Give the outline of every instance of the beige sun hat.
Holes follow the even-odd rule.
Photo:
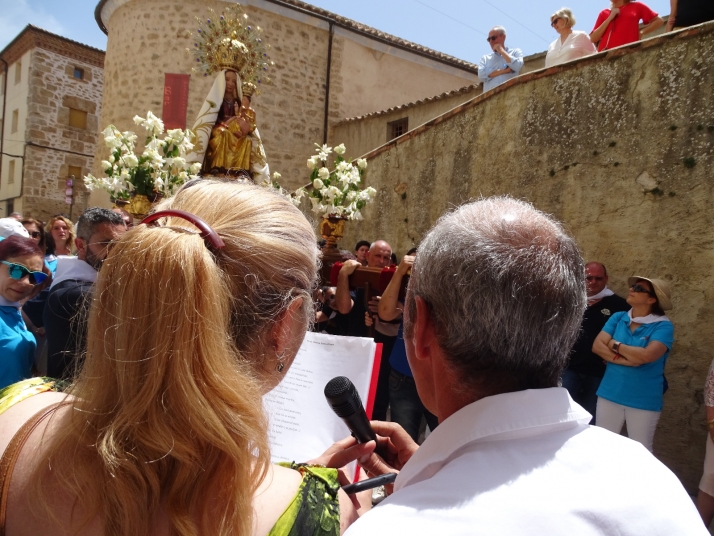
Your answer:
[[[643,280],[647,281],[651,284],[660,306],[664,310],[672,309],[672,306],[670,286],[668,282],[662,279],[653,279],[641,276],[633,276],[628,278],[628,284],[631,288],[639,280]]]

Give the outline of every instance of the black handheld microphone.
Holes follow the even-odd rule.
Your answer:
[[[325,386],[324,393],[328,403],[337,416],[342,418],[356,440],[360,443],[364,443],[377,440],[376,435],[371,426],[365,411],[360,397],[353,383],[347,378],[343,376],[338,376],[329,381]]]

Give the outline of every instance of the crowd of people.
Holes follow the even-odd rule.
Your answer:
[[[45,223],[33,218],[24,218],[18,214],[13,217],[0,219],[0,260],[8,269],[0,271],[0,302],[6,321],[0,324],[3,333],[0,343],[3,353],[3,360],[0,369],[0,390],[32,375],[68,380],[72,378],[83,354],[86,339],[87,303],[110,243],[124,232],[128,225],[133,225],[133,218],[121,209],[91,208],[84,212],[75,224],[62,214],[55,215]]]
[[[610,7],[602,10],[599,14],[590,33],[573,29],[577,20],[569,8],[561,8],[550,16],[551,27],[559,34],[558,38],[549,45],[545,60],[545,66],[550,67],[641,40],[645,36],[657,30],[665,24],[664,20],[644,3],[633,0],[613,0]],[[506,46],[506,29],[502,26],[496,26],[489,32],[487,40],[493,52],[482,57],[478,66],[478,76],[487,91],[517,76],[523,67],[523,52],[519,49]],[[714,3],[697,0],[671,0],[671,10],[666,27],[667,32],[714,20]]]
[[[0,326],[3,388],[0,392],[0,490],[1,531],[9,535],[47,533],[128,534],[335,534],[397,533],[496,534],[708,534],[696,509],[678,479],[649,452],[666,385],[663,369],[673,342],[673,326],[663,313],[672,306],[669,286],[664,280],[634,275],[626,301],[609,291],[606,267],[600,263],[584,264],[576,245],[558,223],[526,203],[502,196],[469,203],[443,216],[416,249],[405,253],[381,296],[364,296],[365,289],[350,289],[350,276],[362,265],[378,269],[392,265],[393,250],[385,240],[357,243],[353,258],[340,266],[336,286],[317,289],[320,252],[311,225],[292,203],[274,192],[244,183],[199,180],[159,204],[146,223],[128,228],[120,211],[91,207],[74,223],[55,217],[44,236],[42,222],[0,220]],[[262,395],[276,386],[289,370],[306,332],[313,324],[339,335],[371,335],[385,347],[374,426],[380,446],[344,438],[315,459],[271,466]],[[389,496],[371,512],[368,496],[347,496],[339,487],[346,482],[340,468],[357,459],[367,476],[400,472]],[[713,473],[704,474],[699,503],[714,512]],[[48,340],[47,373],[36,357],[36,334],[43,327]],[[62,350],[55,361],[54,331],[62,330]],[[76,255],[57,255],[57,241]],[[426,439],[419,433],[422,419],[431,431]],[[624,421],[632,441],[618,435]]]

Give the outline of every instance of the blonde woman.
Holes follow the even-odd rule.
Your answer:
[[[54,255],[71,255],[74,244],[75,234],[74,224],[68,219],[61,215],[56,215],[50,219],[46,227],[55,244]]]
[[[7,516],[4,528],[8,536],[29,534],[136,535],[285,535],[294,528],[301,534],[339,534],[356,516],[353,505],[339,489],[336,470],[310,466],[294,469],[270,465],[266,421],[260,397],[279,383],[294,359],[314,312],[311,298],[318,266],[314,230],[290,201],[259,187],[243,184],[200,181],[161,204],[159,226],[137,225],[115,243],[99,274],[90,314],[86,360],[81,373],[65,394],[51,392],[29,395],[52,387],[41,379],[27,380],[0,395],[0,452],[20,452],[13,471],[6,479]],[[21,437],[20,427],[46,412],[49,417],[39,420],[23,444],[7,447],[11,439]],[[353,447],[353,459],[372,451],[372,445]],[[319,460],[341,465],[340,454]]]
[[[596,49],[586,32],[573,30],[576,20],[571,10],[567,8],[562,8],[550,16],[551,26],[558,32],[559,36],[549,47],[545,61],[545,66],[549,67],[570,61],[595,53]]]

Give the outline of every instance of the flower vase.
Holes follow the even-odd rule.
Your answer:
[[[126,210],[127,205],[129,205],[130,201],[126,200],[110,197],[110,200],[113,204],[112,208],[118,208]]]
[[[163,198],[162,194],[154,192],[150,195],[146,195],[133,193],[130,194],[130,199],[127,206],[125,208],[129,213],[137,219],[141,220],[148,215],[155,204]]]
[[[332,267],[335,262],[344,262],[342,255],[337,247],[337,242],[344,234],[344,230],[346,219],[341,217],[327,216],[329,217],[323,217],[319,225],[319,233],[326,242],[322,249],[322,258],[321,285],[330,285],[330,275]]]
[[[151,210],[152,204],[148,197],[145,195],[132,193],[130,197],[129,203],[125,209],[135,218],[141,220],[147,216]]]
[[[344,231],[346,219],[341,217],[330,216],[326,217],[323,217],[320,224],[320,233],[322,238],[326,240],[326,243],[324,247],[324,251],[331,250],[337,251],[337,241],[344,235]]]

